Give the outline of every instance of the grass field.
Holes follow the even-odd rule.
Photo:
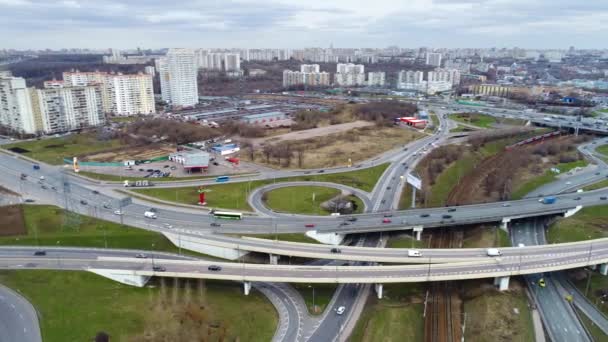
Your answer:
[[[423,239],[419,241],[415,239],[415,235],[410,237],[408,234],[392,234],[389,239],[387,243],[386,248],[428,248],[428,243]]]
[[[341,192],[340,190],[331,188],[312,186],[309,187],[300,186],[296,187],[289,187],[281,188],[270,191],[265,194],[265,203],[267,207],[277,212],[317,215],[328,215],[334,211],[322,209],[320,205],[324,202],[338,196]],[[357,209],[354,213],[363,213],[363,205],[361,200],[356,201]]]
[[[604,144],[606,145],[602,145],[598,147],[597,147],[596,151],[608,157],[608,144]]]
[[[450,115],[450,119],[458,122],[467,124],[475,126],[481,128],[491,128],[493,124],[497,122],[495,118],[491,116],[485,114],[469,113],[460,113],[456,114]]]
[[[304,234],[292,233],[288,234],[273,234],[245,235],[256,238],[274,240],[294,242],[306,243],[321,244],[316,240],[310,238]],[[236,235],[239,236],[246,236],[244,235]]]
[[[143,341],[142,336],[150,335],[164,338],[154,340],[176,341],[198,340],[210,333],[209,339],[216,341],[225,327],[227,340],[252,341],[268,341],[272,338],[277,322],[277,314],[273,307],[262,295],[254,291],[248,296],[244,296],[240,285],[232,282],[206,281],[204,287],[197,284],[192,288],[169,279],[153,287],[139,288],[120,284],[87,272],[63,271],[24,270],[20,271],[0,271],[0,282],[22,294],[35,306],[40,316],[43,341],[92,341],[96,333],[103,331],[110,335],[112,341]]]
[[[571,242],[608,237],[608,214],[608,204],[603,206],[585,207],[576,214],[568,218],[560,219],[552,225],[550,227],[547,233],[547,241],[550,243],[556,243]]]
[[[207,194],[207,202],[210,207],[248,211],[252,210],[247,201],[248,194],[253,190],[258,187],[276,182],[303,181],[317,181],[330,182],[347,185],[370,192],[389,164],[382,164],[372,168],[334,174],[313,174],[305,176],[262,180],[256,180],[248,182],[244,182],[228,183],[206,186],[211,192]],[[187,204],[197,204],[198,198],[197,187],[182,187],[178,188],[167,188],[163,189],[157,188],[143,189],[133,190],[136,192],[163,200]]]
[[[323,313],[334,294],[338,285],[330,283],[326,284],[311,284],[295,283],[291,285],[300,293],[304,300],[310,314],[319,315]],[[313,287],[314,289],[314,308],[313,305]]]
[[[95,173],[96,172],[81,171],[77,174],[93,179],[97,180],[108,181],[121,182],[125,180],[133,181],[146,180],[150,181],[154,183],[163,182],[169,182],[189,180],[200,180],[213,179],[217,176],[200,176],[178,177],[154,178],[134,177],[115,175]]]
[[[400,342],[404,341],[413,342],[423,341],[424,337],[423,298],[424,288],[424,284],[415,284],[408,283],[404,284],[384,284],[383,295],[383,299],[377,300],[372,294],[354,330],[350,340],[354,342],[374,342],[378,341],[389,342]]]
[[[469,154],[453,163],[442,172],[437,178],[434,185],[431,187],[430,195],[425,204],[426,207],[438,207],[444,205],[451,190],[458,184],[459,180],[475,167],[476,159],[474,156]]]
[[[522,199],[525,195],[542,186],[550,183],[557,180],[556,174],[547,169],[544,174],[533,178],[522,184],[516,187],[514,191],[511,196],[512,199]],[[585,167],[589,163],[585,160],[574,161],[576,162],[565,163],[561,163],[551,167],[557,167],[562,173],[570,172],[569,171],[577,167]]]
[[[479,295],[475,294],[468,298],[464,302],[464,309],[466,316],[466,320],[465,341],[491,342],[496,341],[534,342],[534,330],[526,296],[521,288],[516,288],[518,289],[504,292],[499,292],[494,289],[488,289]],[[480,285],[478,281],[473,283],[468,283],[471,289],[470,292],[478,292]]]
[[[94,133],[84,133],[82,134],[73,134],[65,137],[35,140],[2,146],[2,148],[7,149],[14,147],[21,148],[30,151],[22,154],[28,157],[50,164],[57,165],[63,164],[63,159],[85,154],[94,153],[123,146],[119,140],[115,139],[104,141],[99,141],[96,137]]]
[[[465,126],[459,124],[457,127],[450,130],[450,133],[465,132],[470,132],[476,130],[469,127],[465,127]]]
[[[606,187],[608,187],[608,179],[602,181],[583,187],[584,192],[585,191],[587,191],[599,189]]]
[[[0,245],[25,245],[74,246],[104,248],[155,249],[159,251],[178,252],[177,248],[167,239],[163,235],[114,223],[72,213],[68,214],[62,209],[54,206],[35,206],[29,205],[24,207],[25,223],[28,234],[8,237],[0,237]]]

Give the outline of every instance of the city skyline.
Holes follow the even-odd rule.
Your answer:
[[[213,46],[218,48],[242,46],[251,48],[272,47],[296,48],[306,46],[365,47],[382,47],[393,45],[410,47],[423,46],[454,48],[459,47],[477,47],[566,48],[573,45],[579,48],[601,48],[602,32],[608,28],[608,3],[593,1],[573,4],[562,0],[505,1],[497,0],[418,0],[405,3],[393,0],[381,0],[373,2],[340,0],[329,3],[318,0],[304,1],[273,0],[262,3],[246,0],[211,3],[190,0],[180,3],[180,9],[165,1],[80,1],[76,0],[56,1],[0,0],[0,18],[5,24],[0,29],[0,36],[6,48],[22,49],[39,48],[129,48],[140,46],[148,48]]]

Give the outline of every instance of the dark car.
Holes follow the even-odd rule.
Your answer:
[[[33,203],[36,201],[33,199],[25,199],[25,202],[28,203]]]
[[[222,267],[217,265],[210,265],[209,267],[208,265],[208,270],[211,271],[215,271],[215,272],[223,270],[222,269]]]
[[[324,170],[319,170],[318,173],[323,173],[326,171]]]
[[[448,212],[455,212],[456,210],[456,208],[452,208],[448,209]]]
[[[441,218],[446,219],[450,219],[453,217],[450,215],[445,214],[441,216],[443,217]]]
[[[572,199],[575,200],[577,201],[582,199],[581,198],[580,196],[579,196],[576,197]]]
[[[333,248],[329,251],[332,253],[336,254],[341,253],[341,250],[337,248]]]
[[[356,222],[357,220],[357,218],[355,217],[351,217],[347,218],[347,221],[352,222]]]
[[[162,266],[153,266],[153,271],[160,272],[165,272],[166,270],[166,268]]]
[[[600,200],[607,200],[608,198],[608,197],[604,196],[602,196],[601,195]]]
[[[349,225],[349,223],[345,221],[343,222],[342,222],[338,225],[341,226],[345,226]]]
[[[39,251],[35,251],[34,256],[44,256],[46,255],[46,251],[41,250]]]
[[[48,187],[44,185],[42,185],[41,188],[44,189],[48,189]]]
[[[386,217],[392,217],[393,215],[389,213],[387,213],[382,216]]]
[[[219,166],[219,163],[215,162],[213,162],[214,167],[215,166]]]
[[[95,190],[93,190],[92,193],[96,195],[100,194],[99,193],[99,191]]]
[[[141,168],[137,171],[144,172],[145,170]]]
[[[102,208],[103,207],[105,209],[111,209],[111,206],[108,204],[103,204]]]
[[[430,214],[421,214],[420,217],[425,218],[430,216]]]
[[[391,187],[389,186],[385,189],[390,190],[391,190]]]
[[[150,172],[150,173],[154,172],[154,169],[147,169],[146,172]]]
[[[87,201],[83,200],[82,200],[79,202],[83,205],[87,205],[89,203]]]
[[[221,225],[220,223],[212,222],[210,225],[210,226],[215,227],[220,227]]]

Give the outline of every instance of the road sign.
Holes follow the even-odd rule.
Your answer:
[[[421,190],[422,184],[420,179],[416,177],[409,173],[406,176],[407,183],[408,183],[414,187],[419,190]]]

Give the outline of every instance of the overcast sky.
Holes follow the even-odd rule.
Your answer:
[[[608,25],[608,0],[171,0],[69,0],[61,1],[39,0],[0,0],[0,48],[50,48],[73,47],[93,48],[226,47],[277,47],[294,48],[308,46],[328,47],[332,42],[335,47],[385,47],[391,45],[406,47],[511,47],[566,48],[572,45],[578,48],[606,48]]]

